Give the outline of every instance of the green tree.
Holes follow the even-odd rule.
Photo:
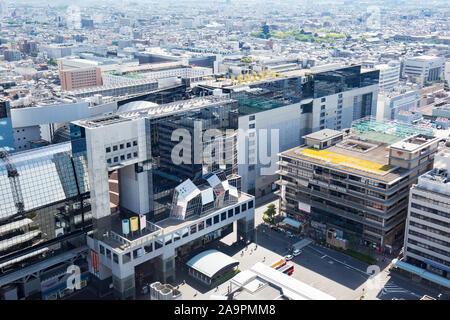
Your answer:
[[[55,66],[57,66],[57,60],[53,57],[52,57],[48,60],[48,64]]]
[[[269,204],[271,205],[268,205],[267,209],[264,213],[268,218],[272,220],[276,212],[276,209],[274,204]]]

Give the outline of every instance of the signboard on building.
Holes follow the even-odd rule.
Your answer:
[[[298,208],[299,210],[304,212],[309,213],[311,212],[311,207],[310,205],[299,201],[298,204]]]

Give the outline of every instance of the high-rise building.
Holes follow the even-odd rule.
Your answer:
[[[279,184],[281,188],[279,193],[281,212],[286,216],[302,222],[309,232],[316,232],[324,237],[328,230],[333,229],[340,237],[348,240],[356,236],[366,244],[382,250],[395,250],[401,246],[404,233],[404,228],[408,207],[409,188],[416,182],[419,175],[429,170],[432,166],[434,154],[438,151],[439,138],[434,137],[432,131],[389,122],[377,122],[367,118],[356,122],[349,134],[339,131],[326,129],[305,136],[306,144],[281,153],[280,157]]]
[[[436,284],[446,287],[446,289],[450,289],[450,191],[450,151],[448,148],[435,155],[434,169],[420,176],[418,180],[417,184],[413,185],[410,191],[409,206],[405,232],[404,251],[404,258],[399,267],[403,267],[405,263],[412,265],[408,271],[416,269],[413,266],[421,268],[422,274],[416,274]]]
[[[387,64],[376,65],[375,68],[380,71],[379,82],[379,90],[381,91],[390,90],[399,84],[401,65],[399,61],[392,61]]]
[[[264,75],[263,73],[241,78],[234,85],[218,83],[224,94],[229,94],[231,98],[238,101],[238,127],[244,135],[239,137],[240,141],[238,154],[239,174],[242,178],[242,190],[259,197],[272,192],[276,187],[275,183],[278,157],[277,153],[290,149],[303,143],[303,136],[326,128],[336,130],[350,127],[353,120],[369,116],[375,116],[377,104],[379,70],[369,70],[362,72],[359,65],[345,67],[333,65],[287,72],[282,76],[271,77],[270,73]],[[209,84],[202,84],[201,88],[206,88]],[[267,162],[263,157],[269,158]],[[276,140],[277,144],[271,143]]]
[[[88,279],[86,256],[87,252],[85,233],[91,229],[91,218],[89,198],[89,188],[86,169],[86,156],[81,154],[71,154],[70,143],[64,143],[27,152],[20,152],[9,155],[2,152],[0,156],[0,295],[2,299],[20,299],[31,297],[46,299],[67,288],[66,283],[67,268],[74,264],[80,267],[82,281]]]
[[[117,295],[121,298],[134,297],[138,278],[145,277],[149,280],[169,281],[174,278],[175,266],[174,256],[180,256],[199,248],[206,241],[220,238],[233,230],[233,222],[237,220],[237,231],[239,238],[245,241],[253,239],[254,220],[253,215],[254,205],[252,196],[238,192],[239,178],[235,173],[237,168],[231,164],[222,168],[218,162],[206,163],[204,158],[206,146],[210,141],[206,135],[208,129],[217,129],[219,133],[233,126],[233,110],[237,107],[233,100],[215,97],[205,97],[119,113],[106,117],[98,117],[72,123],[72,151],[87,153],[91,202],[94,228],[93,234],[87,238],[91,253],[89,260],[94,281],[100,291],[112,284]],[[211,148],[210,153],[233,152],[219,148]],[[114,192],[110,187],[115,175]],[[118,207],[113,203],[118,198]],[[136,219],[140,220],[138,230]],[[173,140],[179,141],[174,147]],[[184,158],[178,163],[178,157]],[[207,173],[209,169],[215,173]]]
[[[195,156],[204,152],[212,142],[206,136],[209,128],[221,133],[234,126],[236,101],[218,97],[205,97],[158,106],[151,102],[145,109],[139,102],[122,108],[119,113],[76,121],[71,124],[71,143],[63,143],[11,155],[2,152],[0,159],[0,292],[1,298],[16,299],[32,297],[54,299],[67,291],[67,269],[72,263],[80,267],[83,285],[91,281],[102,294],[112,286],[119,298],[133,297],[136,289],[144,281],[172,281],[175,270],[175,256],[184,256],[202,248],[205,243],[220,239],[233,231],[233,224],[236,220],[238,239],[246,242],[254,239],[254,198],[240,191],[241,182],[235,164],[208,163],[202,157],[197,164]],[[164,156],[171,147],[186,146],[183,150],[193,165],[184,165]],[[224,149],[210,149],[211,153],[235,154],[235,135],[223,136]],[[191,134],[174,146],[171,138],[177,129]],[[197,134],[202,142],[188,155],[192,145],[199,141]],[[123,219],[129,219],[125,225]]]

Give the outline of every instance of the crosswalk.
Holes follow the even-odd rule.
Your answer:
[[[383,288],[380,293],[380,295],[390,294],[395,293],[404,293],[416,296],[416,297],[420,297],[420,296],[412,292],[397,285],[393,283],[387,283]]]

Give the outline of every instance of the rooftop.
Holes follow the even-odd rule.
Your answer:
[[[190,267],[203,274],[210,278],[213,278],[215,274],[228,267],[236,266],[240,263],[231,257],[219,251],[215,250],[207,250],[198,254],[189,260],[186,264]]]
[[[338,146],[334,146],[324,150],[320,150],[308,147],[298,151],[297,154],[319,160],[338,167],[345,167],[377,175],[384,175],[394,168],[388,165],[385,158],[388,153],[386,148],[377,148],[365,154],[361,154],[357,157],[350,155],[354,153]],[[368,159],[374,159],[375,161],[367,160]],[[380,162],[374,162],[377,160]]]
[[[139,106],[139,109],[126,112],[119,112],[112,116],[106,116],[94,117],[86,120],[74,121],[73,123],[82,127],[89,128],[103,127],[104,126],[131,120],[142,118],[151,118],[149,117],[157,118],[161,116],[167,116],[173,114],[184,112],[188,110],[192,111],[198,109],[209,107],[216,105],[221,105],[234,102],[234,100],[219,97],[207,96],[208,97],[197,98],[170,103],[156,106],[152,104],[147,107]]]
[[[341,133],[343,132],[339,131],[330,129],[324,129],[319,131],[311,133],[304,137],[304,138],[308,138],[318,140],[327,140],[331,138],[337,137],[343,134]]]

